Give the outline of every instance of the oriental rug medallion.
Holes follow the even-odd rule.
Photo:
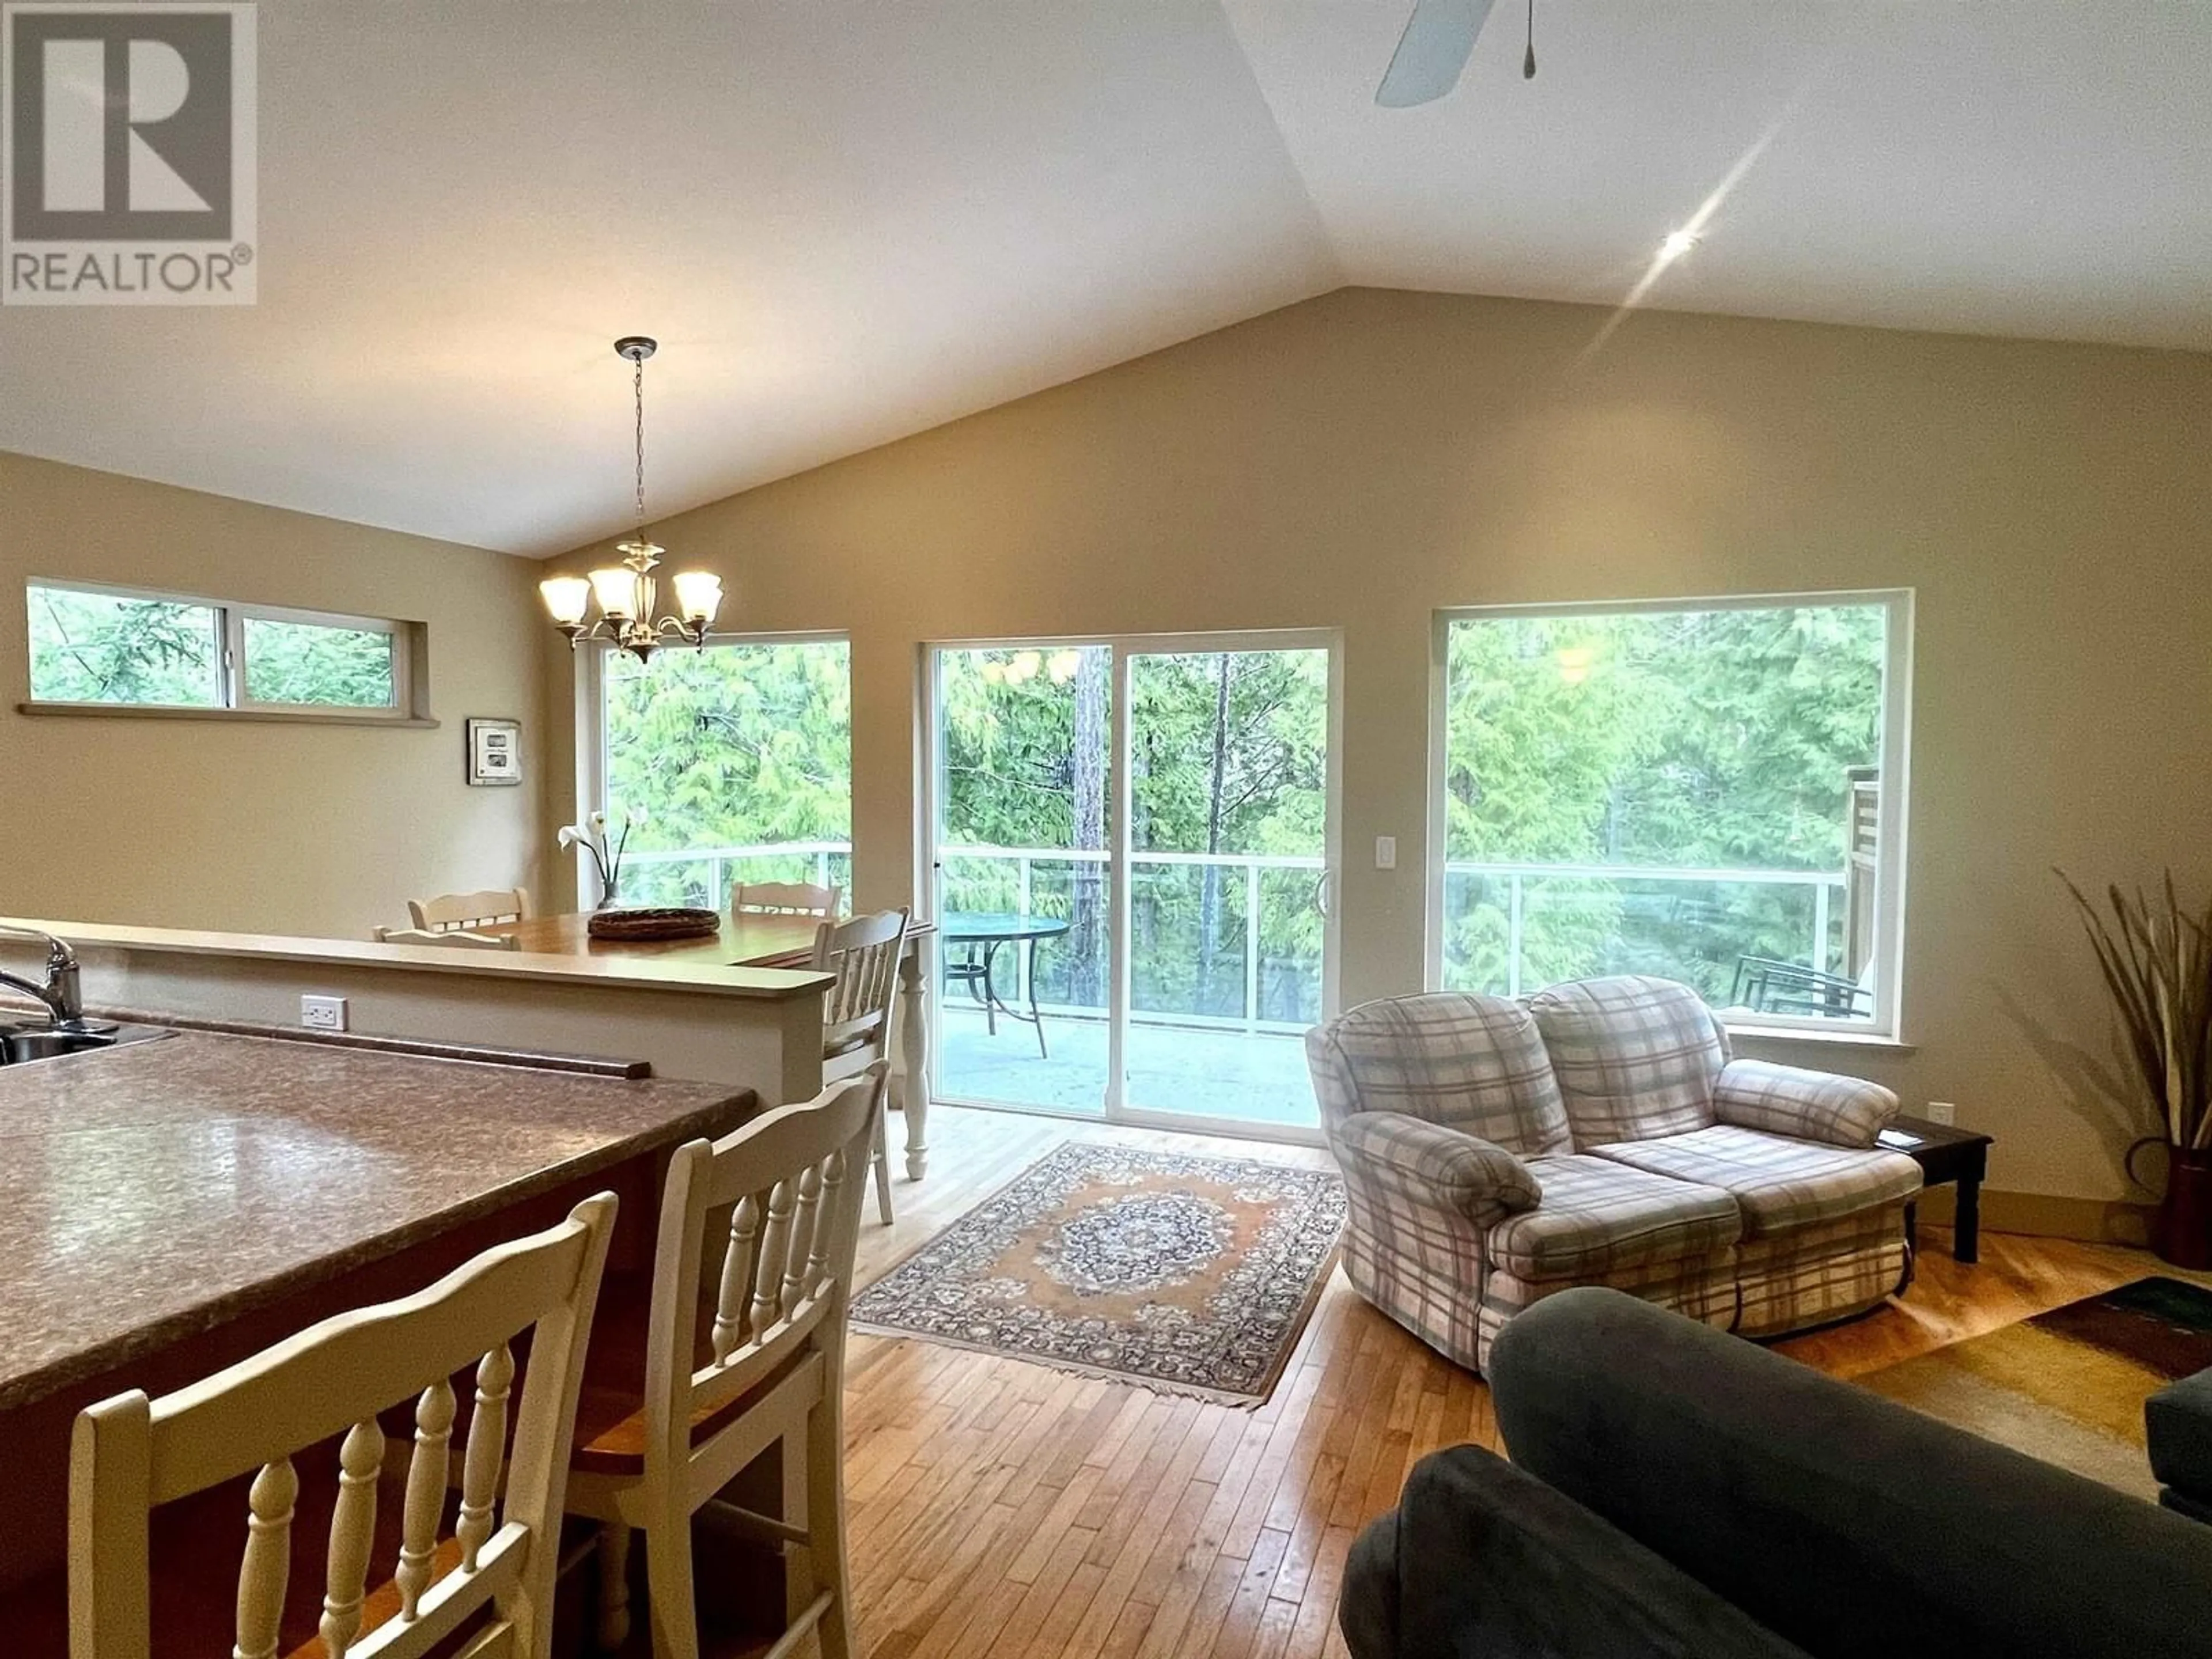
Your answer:
[[[1335,1173],[1268,1163],[1073,1142],[1054,1150],[854,1298],[851,1318],[856,1330],[916,1337],[1184,1395],[1246,1406],[1261,1405],[1280,1376],[1332,1267],[1346,1210],[1342,1184]]]

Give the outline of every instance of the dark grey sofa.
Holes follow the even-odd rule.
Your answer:
[[[2212,1522],[2212,1369],[2175,1382],[2152,1397],[2146,1407],[2148,1449],[2154,1475],[2163,1483],[2162,1504],[2201,1522]]]
[[[1638,1656],[1884,1659],[1913,1656],[2212,1659],[2212,1529],[1946,1425],[1769,1352],[1613,1291],[1591,1288],[1561,1292],[1521,1314],[1497,1342],[1490,1377],[1511,1466],[1473,1446],[1440,1452],[1415,1467],[1397,1509],[1362,1533],[1347,1565],[1340,1620],[1354,1659],[1638,1659]]]

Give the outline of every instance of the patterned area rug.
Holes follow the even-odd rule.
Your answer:
[[[1264,1402],[1281,1372],[1331,1268],[1346,1208],[1337,1175],[1257,1161],[1181,1155],[1082,1142],[1060,1146],[858,1297],[851,1314],[856,1329],[918,1337],[1200,1397],[1252,1407]]]
[[[2172,1278],[2149,1277],[1979,1337],[1969,1339],[1857,1379],[1865,1387],[1945,1421],[2124,1492],[2153,1499],[2158,1492],[2145,1452],[2144,1401],[2167,1383],[2212,1366],[2212,1291]]]

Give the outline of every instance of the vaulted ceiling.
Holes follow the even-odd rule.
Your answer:
[[[1348,283],[2002,334],[2212,349],[2212,4],[2159,0],[1536,0],[1537,78],[1521,78],[1525,11],[1501,0],[1455,92],[1432,106],[1392,112],[1372,101],[1412,0],[653,0],[550,5],[541,0],[272,0],[260,8],[260,303],[252,307],[0,309],[0,447],[525,554],[556,552],[623,523],[629,506],[629,380],[611,339],[644,331],[664,343],[647,376],[654,513],[675,511],[942,422]],[[1659,238],[1694,222],[1701,245],[1655,275]]]

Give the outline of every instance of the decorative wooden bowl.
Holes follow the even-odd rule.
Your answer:
[[[588,920],[587,929],[591,938],[617,941],[655,941],[708,937],[719,933],[721,918],[716,910],[702,908],[664,907],[622,908],[595,913]]]

